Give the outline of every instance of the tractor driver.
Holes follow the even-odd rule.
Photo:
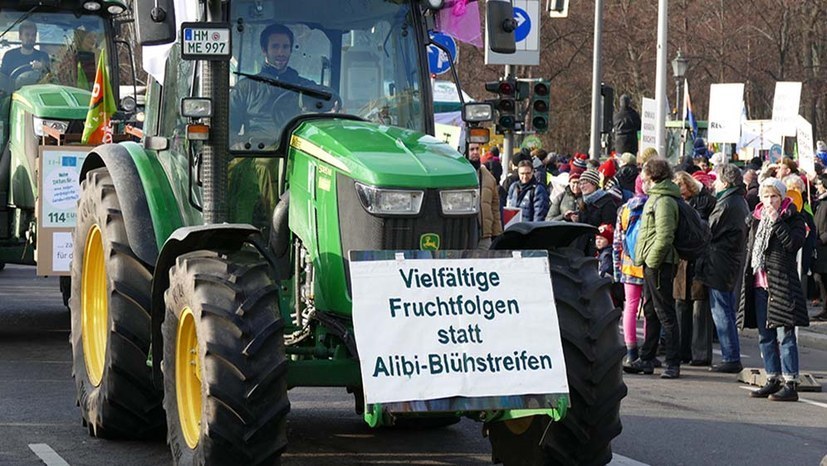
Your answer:
[[[24,21],[19,25],[19,35],[21,43],[21,47],[8,51],[3,57],[0,67],[0,71],[7,76],[14,78],[17,76],[10,76],[15,70],[38,71],[42,73],[46,71],[49,67],[50,59],[47,53],[33,48],[36,42],[37,32],[37,27],[34,22]],[[27,64],[32,69],[28,69]]]
[[[231,137],[239,136],[243,125],[246,140],[251,136],[263,136],[271,139],[282,131],[282,126],[291,118],[300,113],[299,93],[293,90],[288,90],[269,83],[247,78],[239,81],[231,93],[230,98],[231,126]],[[296,70],[288,66],[293,49],[294,37],[290,29],[280,24],[273,24],[264,29],[260,36],[260,45],[265,61],[259,76],[280,82],[318,89],[316,82],[300,77]]]

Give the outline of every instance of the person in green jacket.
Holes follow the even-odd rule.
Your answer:
[[[661,378],[674,379],[680,377],[679,331],[673,294],[673,281],[679,257],[674,245],[675,233],[678,226],[679,212],[677,200],[680,196],[680,188],[672,181],[673,171],[667,160],[656,156],[644,164],[641,175],[649,197],[643,209],[635,251],[635,265],[642,265],[644,269],[644,310],[647,332],[639,359],[623,369],[627,372],[634,373],[653,374],[660,333],[663,328],[666,356],[666,363]]]

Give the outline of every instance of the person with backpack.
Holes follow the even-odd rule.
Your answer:
[[[661,378],[668,379],[680,378],[680,366],[681,362],[679,348],[680,343],[674,299],[672,290],[675,268],[679,258],[675,244],[680,212],[677,200],[680,196],[680,188],[672,181],[673,172],[669,162],[660,156],[649,160],[644,164],[641,175],[649,197],[644,207],[641,219],[640,230],[635,247],[635,265],[643,266],[644,276],[644,311],[647,321],[647,329],[642,350],[639,358],[623,370],[630,373],[653,374],[661,329],[663,329],[665,352],[665,368],[661,374]]]
[[[640,219],[643,209],[648,197],[644,191],[641,178],[637,177],[635,184],[635,196],[628,201],[619,209],[612,246],[613,256],[614,279],[616,283],[623,283],[625,302],[622,317],[624,340],[627,351],[627,355],[623,362],[624,367],[628,367],[639,358],[637,331],[637,315],[643,290],[644,279],[643,267],[634,265],[634,253],[640,225]],[[644,321],[644,335],[648,329]]]
[[[740,169],[731,163],[718,166],[715,184],[717,202],[709,219],[711,235],[708,251],[700,260],[697,269],[697,275],[708,288],[711,310],[717,333],[722,355],[722,363],[711,366],[710,371],[725,373],[739,373],[743,368],[740,358],[740,347],[736,324],[737,299],[736,290],[737,280],[743,268],[746,255],[744,246],[747,239],[747,225],[746,221],[749,216],[749,209],[745,199],[745,190]]]
[[[512,184],[508,194],[507,206],[521,208],[522,221],[527,222],[544,221],[549,209],[549,196],[543,184],[539,184],[534,177],[534,171],[532,161],[528,159],[524,159],[519,162],[517,166],[518,182]]]

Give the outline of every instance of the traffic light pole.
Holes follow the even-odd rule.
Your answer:
[[[505,130],[503,133],[503,150],[501,156],[503,169],[503,173],[508,174],[510,170],[510,160],[512,155],[514,143],[514,134],[513,130]],[[504,79],[508,79],[511,74],[511,65],[504,65]]]

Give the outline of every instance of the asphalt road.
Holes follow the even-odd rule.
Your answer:
[[[736,464],[767,465],[783,464],[818,465],[827,454],[827,393],[802,393],[803,403],[777,403],[749,398],[747,390],[730,375],[712,374],[701,369],[685,367],[683,379],[669,381],[649,376],[626,376],[629,393],[622,406],[623,432],[613,443],[617,465],[732,465]],[[88,436],[75,406],[68,338],[68,312],[62,305],[56,279],[36,279],[32,268],[8,266],[0,275],[0,465],[99,465],[103,464],[136,465],[169,464],[170,456],[164,441],[134,442],[97,440]],[[290,392],[292,408],[288,428],[290,445],[282,463],[286,465],[363,465],[388,464],[435,465],[489,465],[490,447],[480,433],[480,425],[467,419],[450,428],[428,431],[402,431],[391,429],[370,430],[354,413],[352,397],[342,389],[296,389]],[[801,350],[802,369],[820,377],[827,376],[827,352],[805,348]],[[745,365],[760,367],[756,340],[742,339]]]

